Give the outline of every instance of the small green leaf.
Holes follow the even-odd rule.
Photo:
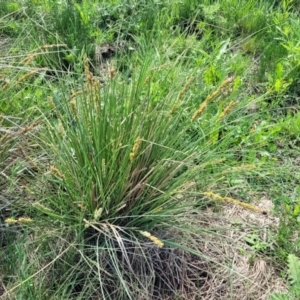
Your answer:
[[[283,67],[281,63],[279,63],[276,65],[275,74],[275,78],[277,79],[281,79],[283,75]]]
[[[289,277],[292,285],[300,285],[300,262],[298,258],[293,254],[289,254],[288,259],[289,273]]]
[[[280,79],[276,79],[274,86],[275,91],[278,92],[281,90],[282,84],[281,80]]]
[[[296,205],[294,209],[294,213],[293,211],[294,216],[298,216],[300,213],[300,205]]]

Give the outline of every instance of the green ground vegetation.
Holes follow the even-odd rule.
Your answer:
[[[222,270],[230,270],[231,260],[220,250],[221,262],[213,251],[205,251],[207,242],[214,241],[217,250],[234,242],[219,224],[226,221],[225,208],[231,205],[258,215],[258,219],[268,214],[275,220],[268,228],[268,238],[264,237],[262,228],[236,222],[233,230],[238,236],[245,225],[250,231],[243,239],[246,249],[236,243],[232,249],[248,260],[250,265],[262,260],[275,267],[277,277],[291,286],[286,293],[270,293],[270,299],[296,299],[299,295],[299,274],[295,268],[299,265],[300,241],[298,234],[300,227],[300,108],[299,104],[300,64],[300,4],[298,0],[269,1],[239,0],[177,0],[173,1],[141,0],[81,0],[30,0],[8,1],[0,1],[0,299],[210,299],[204,283]],[[216,299],[259,299],[261,295],[242,296],[228,280],[225,292],[214,290]],[[271,200],[273,207],[268,212],[257,204],[263,197]],[[244,280],[246,276],[234,270],[235,275]]]

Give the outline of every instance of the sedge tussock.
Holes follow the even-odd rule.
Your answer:
[[[56,167],[52,166],[50,166],[50,169],[51,173],[55,174],[56,176],[62,179],[65,179],[64,173],[63,175]]]
[[[32,71],[24,75],[17,80],[17,82],[18,84],[24,81],[30,77],[42,71],[46,71],[50,69],[47,68],[39,68],[37,69]]]
[[[132,162],[136,156],[141,143],[141,139],[142,138],[138,137],[137,138],[135,141],[134,145],[130,154],[130,161]]]
[[[231,101],[226,107],[224,110],[220,115],[217,120],[217,122],[224,118],[224,117],[230,113],[233,108],[238,102],[236,101]]]
[[[156,237],[150,234],[149,232],[145,231],[139,231],[141,235],[145,236],[146,237],[150,240],[160,248],[162,248],[164,246],[163,242]]]
[[[208,197],[215,200],[228,202],[245,208],[253,211],[260,212],[262,213],[264,211],[258,207],[254,205],[243,202],[239,200],[234,199],[229,197],[223,197],[218,194],[216,194],[212,192],[204,192],[203,194]]]

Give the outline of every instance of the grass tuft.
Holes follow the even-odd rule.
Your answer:
[[[14,2],[0,1],[0,264],[0,299],[225,299],[267,299],[282,279],[278,273],[286,267],[285,260],[289,257],[289,269],[299,255],[299,171],[299,111],[297,85],[299,81],[299,36],[300,28],[296,1],[181,1],[81,1],[23,0]]]

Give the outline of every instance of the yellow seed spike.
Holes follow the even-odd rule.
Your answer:
[[[189,79],[185,84],[183,88],[179,93],[177,99],[178,100],[180,100],[184,94],[188,89],[190,85],[194,79],[193,75],[192,77],[189,78]]]
[[[206,108],[207,106],[207,102],[203,102],[200,106],[199,108],[194,114],[192,118],[192,122],[193,121],[199,117],[203,112]]]
[[[86,55],[84,57],[84,72],[86,80],[86,87],[88,90],[93,87],[93,75],[90,71],[89,66],[89,61]]]
[[[226,78],[221,84],[219,88],[220,89],[222,89],[227,86],[234,81],[235,77],[233,76]]]
[[[71,97],[70,98],[72,99],[81,94],[83,94],[83,92],[84,91],[80,90],[76,92],[72,91]]]
[[[109,79],[112,80],[113,80],[114,77],[116,73],[116,70],[114,68],[110,68],[109,71]]]
[[[4,222],[8,224],[15,224],[19,222],[15,219],[11,218],[7,218],[7,220],[6,218]]]
[[[51,172],[57,176],[63,179],[65,179],[65,177],[58,169],[53,166],[51,166],[50,169]]]
[[[145,231],[139,231],[142,235],[148,238],[152,235],[148,232],[146,231]]]
[[[40,68],[35,70],[34,70],[24,75],[18,79],[17,83],[20,83],[24,81],[30,77],[40,72],[41,71],[46,71],[49,69],[47,68]]]
[[[56,106],[54,102],[52,97],[48,96],[47,95],[47,99],[52,108],[56,108]]]
[[[149,239],[160,248],[164,246],[164,243],[156,237],[150,234],[149,232],[145,231],[139,231],[141,235],[142,235],[148,238]]]
[[[77,101],[74,100],[70,101],[70,105],[72,113],[73,113],[76,118],[78,117],[77,114],[76,102]]]
[[[233,77],[229,77],[223,81],[219,87],[212,93],[207,96],[204,102],[200,105],[199,109],[195,112],[192,118],[192,122],[193,121],[199,117],[206,108],[208,103],[210,102],[220,94],[224,88],[234,81],[234,77],[232,76]]]
[[[235,204],[236,205],[246,208],[253,211],[260,212],[264,212],[263,210],[256,206],[251,204],[245,203],[241,201],[228,197],[223,197],[219,195],[212,192],[204,192],[203,194],[210,198],[214,199],[215,200],[223,201]]]
[[[20,217],[19,219],[18,217],[18,222],[21,223],[31,223],[34,221],[30,218]]]
[[[151,77],[152,76],[147,76],[144,82],[144,84],[146,84],[150,81]]]
[[[34,203],[33,206],[36,207],[40,208],[41,210],[48,211],[53,211],[51,209],[47,207],[40,203]]]
[[[235,101],[231,101],[228,105],[220,115],[217,120],[217,122],[219,121],[231,112],[232,108],[239,102]]]
[[[0,139],[0,144],[5,145],[3,144],[12,138],[12,134],[8,133],[5,133]]]
[[[58,122],[58,126],[57,129],[58,127],[58,131],[64,138],[66,135],[66,131],[65,133],[64,127],[61,121]]]
[[[3,90],[7,88],[10,84],[10,83],[8,80],[3,86],[2,88]]]
[[[193,75],[192,77],[190,77],[188,81],[187,81],[182,89],[179,93],[177,99],[169,112],[168,115],[172,115],[176,109],[180,100],[185,93],[188,89],[190,85],[194,79]]]
[[[61,47],[65,47],[68,45],[64,44],[53,44],[49,45],[45,45],[41,46],[38,48],[34,50],[34,52],[47,50],[48,49]],[[34,58],[45,53],[41,52],[43,53],[33,53],[27,56],[22,62],[22,63],[27,64],[31,62]]]
[[[152,235],[149,237],[150,240],[160,248],[162,248],[164,245],[162,241],[161,241],[156,237]]]
[[[140,137],[136,137],[138,138],[136,139],[131,153],[130,154],[130,161],[132,162],[136,156],[141,143],[141,139]]]
[[[23,135],[27,133],[33,129],[34,128],[41,124],[41,121],[37,121],[32,124],[26,127],[20,131],[19,130],[18,135]]]
[[[22,62],[22,63],[27,64],[29,64],[35,57],[39,56],[39,53],[34,53],[32,54],[31,54],[26,57],[25,58]]]

